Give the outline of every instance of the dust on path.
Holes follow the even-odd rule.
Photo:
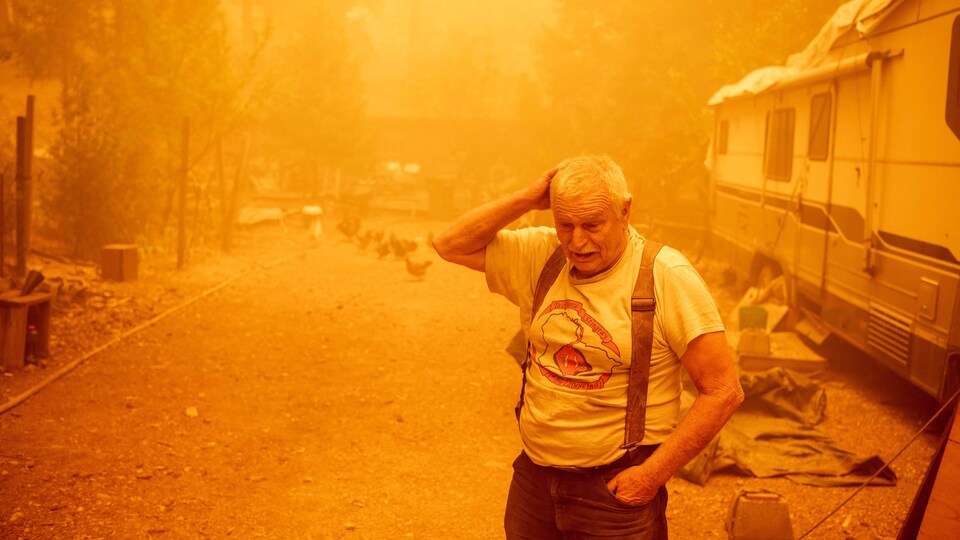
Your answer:
[[[519,384],[517,365],[503,350],[516,328],[518,313],[506,300],[488,293],[481,274],[441,262],[423,246],[423,237],[438,225],[408,221],[380,226],[422,240],[417,256],[436,261],[422,281],[407,274],[402,260],[361,250],[333,232],[298,258],[248,276],[97,356],[0,419],[0,538],[460,538],[502,538],[502,510],[519,441],[512,411]],[[675,478],[669,482],[671,539],[723,538],[723,522],[733,494],[741,487],[773,489],[787,496],[798,534],[846,496],[849,490],[803,487],[782,479],[751,479],[719,473],[703,488]],[[839,445],[888,457],[923,418],[925,408],[911,409],[909,391],[896,402],[875,393],[876,375],[861,382],[856,373],[839,370],[829,381],[828,425],[843,429]],[[925,444],[906,454],[897,470],[902,480],[896,488],[870,488],[813,538],[893,538],[922,477],[934,438],[925,436]],[[304,245],[298,240],[280,251],[296,254]]]
[[[517,382],[515,364],[503,350],[516,317],[509,304],[486,293],[481,275],[446,264],[435,264],[422,281],[407,275],[403,261],[366,252],[331,237],[299,258],[242,279],[96,357],[1,419],[0,534],[3,538],[192,537],[347,538],[498,538],[511,461],[518,447],[512,410]],[[436,258],[421,246],[422,257]]]

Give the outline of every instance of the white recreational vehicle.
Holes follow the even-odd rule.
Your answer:
[[[709,101],[715,113],[715,131],[709,161],[711,184],[711,234],[718,255],[736,269],[741,280],[763,280],[782,272],[792,308],[861,349],[941,401],[957,388],[960,371],[960,38],[960,0],[854,0],[842,5],[805,50],[789,58],[786,65],[759,69],[736,84],[723,87]]]

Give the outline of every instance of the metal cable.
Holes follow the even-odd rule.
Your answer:
[[[945,401],[938,411],[934,414],[892,458],[876,471],[842,502],[800,536],[797,539],[801,540],[815,530],[844,506],[865,487],[901,455],[947,408],[960,394],[959,388],[949,399]]]

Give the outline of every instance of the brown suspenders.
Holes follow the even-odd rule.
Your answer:
[[[632,340],[631,363],[626,411],[624,444],[620,447],[632,452],[640,444],[644,432],[646,401],[652,348],[653,324],[656,305],[654,290],[653,264],[663,244],[647,240],[644,244],[638,276],[631,298]],[[533,299],[531,321],[535,320],[539,309],[548,291],[559,275],[565,261],[562,250],[559,246],[552,254],[544,266],[538,279]],[[523,403],[527,369],[530,364],[529,342],[526,357],[522,365],[522,383],[519,401],[515,409],[518,420]]]
[[[632,341],[631,368],[629,380],[625,433],[625,443],[621,448],[632,450],[639,446],[644,434],[647,394],[652,348],[653,326],[656,304],[654,288],[653,264],[663,244],[645,241],[638,276],[631,300],[632,324]]]

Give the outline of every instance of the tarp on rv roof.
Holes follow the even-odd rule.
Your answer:
[[[854,27],[861,36],[869,34],[890,13],[904,0],[851,0],[840,6],[837,10],[803,51],[789,56],[784,66],[769,66],[757,69],[747,75],[737,83],[721,87],[709,100],[708,105],[715,105],[735,96],[760,94],[785,78],[794,76],[823,64],[834,44],[842,36]]]

